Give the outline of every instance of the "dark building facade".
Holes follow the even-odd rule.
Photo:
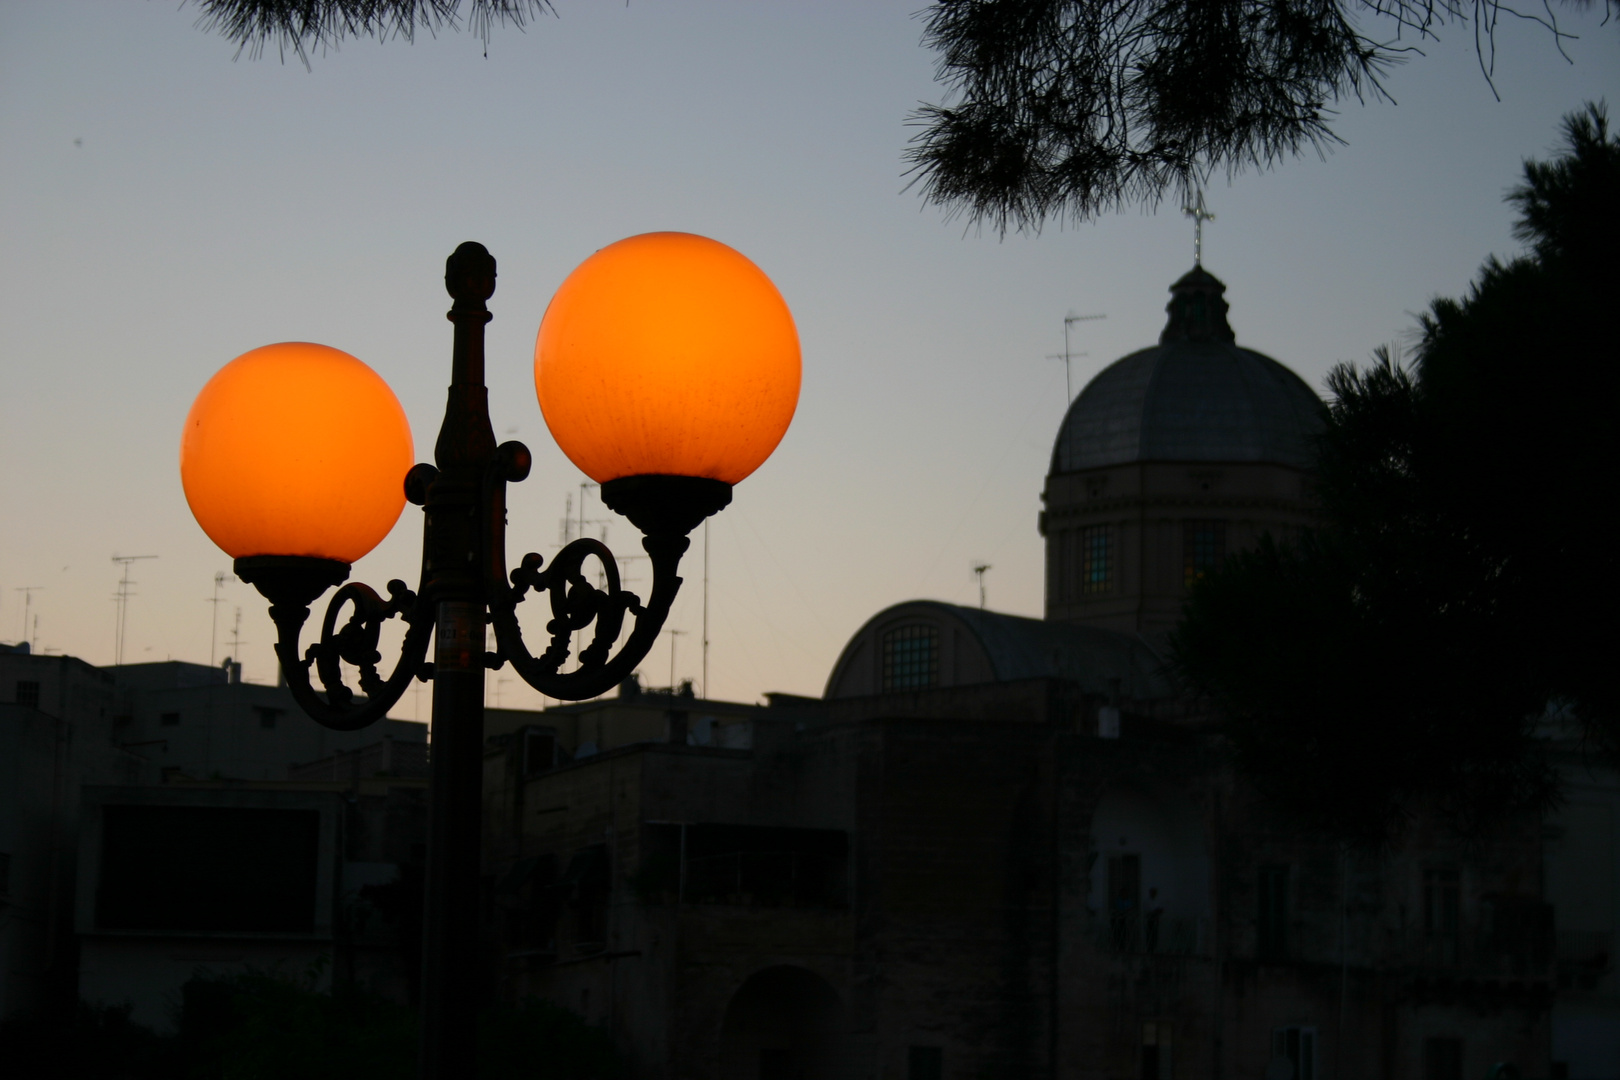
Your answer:
[[[329,961],[321,970],[407,997],[413,973],[395,927],[361,893],[406,879],[423,861],[427,787],[426,725],[390,719],[362,732],[333,732],[307,720],[284,687],[242,683],[237,668],[171,662],[98,668],[72,657],[33,655],[26,646],[0,647],[0,1018],[72,1007],[76,997],[97,1005],[130,1005],[135,1021],[163,1030],[174,1023],[180,986],[194,974],[260,967],[302,971],[321,956]],[[295,821],[285,829],[263,822]]]
[[[1572,876],[1535,820],[1471,847],[1420,821],[1397,851],[1355,854],[1279,815],[1235,777],[1210,718],[1174,690],[1159,651],[1189,582],[1265,532],[1284,535],[1309,523],[1308,440],[1320,422],[1320,401],[1283,365],[1234,344],[1220,282],[1198,267],[1175,284],[1162,342],[1106,368],[1074,402],[1058,436],[1041,525],[1049,546],[1045,621],[916,600],[879,612],[849,640],[819,700],[778,695],[757,709],[629,688],[620,698],[504,719],[485,758],[492,975],[503,996],[543,995],[610,1029],[640,1078],[951,1080],[983,1077],[1149,1080],[1208,1078],[1462,1080],[1508,1065],[1528,1076],[1620,1076],[1569,1037],[1552,1057],[1565,947],[1544,880]],[[1606,958],[1591,956],[1581,1032],[1615,1022]],[[1613,890],[1583,907],[1585,952],[1612,942]],[[1587,828],[1583,842],[1613,864],[1614,844]]]

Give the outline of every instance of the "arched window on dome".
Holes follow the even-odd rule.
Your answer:
[[[911,624],[894,628],[884,633],[882,641],[882,689],[886,691],[927,688],[938,685],[939,655],[938,630],[930,624]]]
[[[1079,534],[1079,548],[1077,561],[1079,572],[1079,592],[1083,595],[1094,595],[1109,592],[1113,584],[1114,568],[1110,529],[1105,524],[1083,528]]]
[[[1184,525],[1183,565],[1184,569],[1184,584],[1189,587],[1202,576],[1218,568],[1224,559],[1226,544],[1226,520],[1186,520]]]

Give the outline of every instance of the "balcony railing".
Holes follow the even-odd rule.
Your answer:
[[[1122,913],[1097,921],[1095,944],[1100,951],[1118,954],[1184,956],[1204,955],[1207,951],[1208,919],[1203,917],[1174,917],[1150,912],[1144,915]]]
[[[843,905],[843,893],[840,863],[822,856],[797,852],[736,852],[688,859],[681,889],[684,902],[745,906],[792,907],[835,907]]]
[[[1525,979],[1544,978],[1551,974],[1551,934],[1544,928],[1531,924],[1506,933],[1500,928],[1473,926],[1461,928],[1457,933],[1437,933],[1418,929],[1390,933],[1384,957],[1385,963],[1421,972],[1476,977]]]

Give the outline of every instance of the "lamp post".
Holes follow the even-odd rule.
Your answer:
[[[187,418],[181,451],[182,482],[198,523],[235,561],[235,572],[269,599],[279,663],[294,699],[317,723],[351,731],[381,719],[416,678],[433,683],[430,823],[422,964],[422,1078],[436,1080],[474,1077],[476,1011],[481,980],[478,943],[484,671],[510,664],[526,682],[547,696],[576,701],[606,692],[631,674],[656,641],[681,583],[677,570],[692,528],[731,502],[732,486],[764,462],[784,433],[797,403],[801,357],[791,314],[768,278],[741,254],[712,240],[681,233],[652,233],[619,241],[585,260],[558,289],[541,324],[535,355],[536,392],[548,425],[564,452],[599,485],[603,502],[639,527],[654,574],[647,600],[622,589],[613,553],[596,539],[575,539],[550,561],[532,552],[506,572],[506,485],[527,478],[532,456],[519,441],[496,444],[488,412],[483,335],[496,276],[494,258],[478,243],[463,243],[447,261],[445,282],[453,301],[452,378],[432,464],[415,464],[403,411],[386,384],[359,360],[324,346],[290,343],[259,348],[229,363],[204,387]],[[347,578],[351,564],[387,535],[407,500],[424,510],[424,543],[419,586],[389,581],[386,597]],[[543,593],[549,598],[548,647],[534,656],[525,641],[517,613],[526,597]],[[391,674],[378,674],[380,627],[396,616],[407,629]],[[312,603],[334,585],[318,641],[299,653],[300,636]],[[572,638],[594,624],[594,633],[567,671]],[[357,668],[361,699],[344,683],[344,665]],[[590,584],[583,567],[598,561],[603,587]]]

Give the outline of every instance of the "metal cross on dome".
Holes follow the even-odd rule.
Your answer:
[[[1195,225],[1195,266],[1201,266],[1201,254],[1202,226],[1205,221],[1211,221],[1215,220],[1215,214],[1207,209],[1201,188],[1196,188],[1196,198],[1183,208],[1184,215],[1194,218]]]

